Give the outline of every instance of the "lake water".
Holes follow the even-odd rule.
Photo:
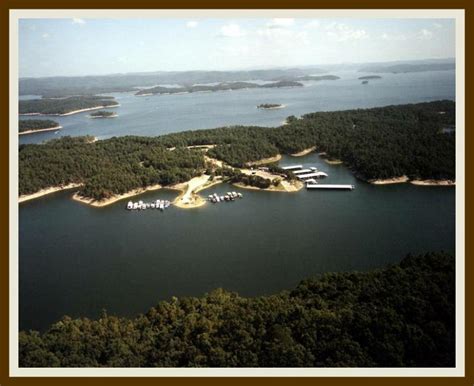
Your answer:
[[[269,294],[294,287],[303,278],[330,271],[365,270],[397,262],[407,254],[441,250],[455,251],[455,187],[419,187],[408,184],[373,186],[357,180],[345,166],[328,165],[315,154],[299,158],[283,157],[281,164],[301,163],[305,166],[315,166],[328,173],[327,183],[345,183],[357,186],[353,191],[302,191],[295,193],[264,192],[240,189],[223,184],[212,187],[203,194],[233,190],[243,192],[244,198],[234,202],[211,204],[192,210],[183,210],[173,207],[163,212],[152,210],[132,213],[123,209],[127,200],[102,208],[94,208],[71,200],[71,192],[61,192],[20,205],[20,329],[44,329],[63,315],[97,317],[104,308],[110,314],[133,316],[172,296],[199,296],[217,287],[239,292],[243,297]],[[137,98],[129,94],[116,94],[122,105],[117,109],[119,118],[106,120],[91,120],[84,114],[58,118],[64,129],[60,135],[92,134],[102,138],[125,134],[155,135],[168,132],[233,124],[277,125],[287,116],[322,110],[333,110],[454,98],[454,75],[451,71],[415,74],[387,75],[381,80],[362,86],[355,73],[335,82],[321,82],[301,89],[255,90]],[[176,197],[176,192],[163,190],[143,194],[139,199],[150,200]],[[287,109],[267,111],[257,110],[255,106],[263,102],[287,104]],[[50,133],[21,137],[26,140],[41,141],[55,136]]]
[[[369,81],[368,85],[362,85],[358,77],[367,74],[354,72],[335,72],[341,79],[335,81],[303,82],[306,87],[265,89],[256,89],[171,95],[161,95],[138,97],[130,93],[109,94],[116,97],[121,106],[110,110],[118,113],[119,117],[108,119],[88,119],[89,112],[85,112],[63,117],[49,117],[59,122],[63,129],[56,133],[53,131],[20,136],[20,143],[36,143],[63,135],[75,136],[90,134],[102,139],[114,136],[131,135],[153,136],[185,130],[200,129],[240,124],[245,125],[278,126],[290,115],[298,116],[311,112],[373,107],[393,104],[414,103],[443,99],[455,99],[455,71],[431,72],[400,74],[384,74],[382,79]],[[255,108],[262,103],[278,103],[287,105],[285,109],[267,110]],[[22,116],[21,119],[39,119],[35,116]]]

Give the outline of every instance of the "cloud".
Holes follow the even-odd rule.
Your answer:
[[[198,22],[196,21],[189,21],[186,23],[186,27],[189,28],[196,28],[198,26]]]
[[[418,32],[417,37],[420,40],[428,40],[432,39],[433,35],[433,31],[432,33],[431,31],[426,29],[423,29]]]
[[[390,34],[384,33],[379,37],[383,40],[390,41],[402,41],[407,40],[407,36],[403,34]]]
[[[245,31],[242,30],[238,24],[232,23],[228,24],[221,27],[220,34],[219,36],[231,38],[235,38],[242,37],[246,35]]]
[[[269,28],[284,28],[293,26],[294,24],[295,19],[293,18],[273,18],[271,22],[266,25]]]
[[[303,26],[306,29],[316,29],[320,27],[321,25],[321,23],[317,20],[313,20],[307,23]]]
[[[325,26],[326,31],[326,35],[330,38],[335,40],[339,42],[344,42],[346,41],[368,39],[369,35],[364,29],[354,29],[344,23],[340,23],[332,22]]]
[[[48,33],[44,33],[41,35],[43,39],[48,39],[50,36],[50,34]]]
[[[80,18],[73,18],[72,21],[73,24],[79,24],[81,25],[86,23],[86,21],[84,19]]]

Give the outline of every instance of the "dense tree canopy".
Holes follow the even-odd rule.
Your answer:
[[[33,130],[39,130],[52,128],[59,127],[59,123],[55,121],[51,120],[41,119],[31,119],[26,120],[19,120],[19,132],[23,132]]]
[[[34,114],[57,115],[65,114],[73,111],[103,106],[105,107],[110,106],[114,106],[118,104],[114,97],[106,96],[72,96],[74,97],[60,98],[48,98],[25,100],[19,100],[19,114]]]
[[[295,81],[278,81],[276,82],[261,84],[246,82],[230,82],[220,83],[216,85],[194,85],[178,87],[171,87],[157,86],[152,88],[148,88],[138,91],[135,95],[162,94],[191,93],[196,92],[209,91],[213,92],[218,91],[235,90],[253,88],[264,88],[287,87],[300,87],[304,85]]]
[[[161,302],[143,315],[130,319],[103,314],[98,320],[64,318],[50,327],[46,332],[22,331],[19,337],[19,359],[21,367],[208,367],[451,367],[455,365],[455,265],[453,256],[443,253],[409,256],[399,263],[385,269],[366,272],[330,273],[304,280],[293,290],[270,296],[247,298],[219,289],[199,298],[190,297]]]
[[[94,118],[104,118],[111,117],[116,115],[116,113],[112,111],[99,110],[91,113],[90,116]]]
[[[20,180],[19,184],[20,194],[27,194],[52,186],[59,186],[71,183],[84,183],[80,191],[81,195],[99,200],[117,194],[122,194],[134,189],[157,184],[167,185],[186,181],[201,173],[204,168],[204,159],[201,151],[184,148],[177,148],[171,151],[159,144],[157,138],[137,137],[124,137],[114,138],[104,141],[91,142],[93,138],[87,137],[65,137],[42,144],[21,145],[19,151],[20,165]]]
[[[185,148],[189,146],[214,144],[207,154],[236,167],[243,167],[249,162],[271,157],[279,153],[292,154],[314,146],[332,158],[341,159],[362,179],[388,178],[405,175],[413,179],[455,179],[455,132],[442,130],[455,124],[455,104],[451,101],[438,101],[427,103],[331,112],[321,112],[304,115],[301,119],[292,118],[287,125],[274,128],[236,126],[183,132],[156,137],[128,137],[113,138],[93,143],[82,138],[64,138],[39,145],[21,145],[19,153],[20,177],[19,186],[20,194],[34,193],[40,189],[72,182],[84,183],[82,194],[98,199],[154,183],[168,184],[183,181],[202,172],[205,166],[203,150]],[[166,148],[177,148],[173,152]]]

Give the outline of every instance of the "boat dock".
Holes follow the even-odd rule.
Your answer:
[[[301,179],[318,178],[326,177],[329,175],[323,172],[319,171],[318,172],[314,172],[303,174],[301,174],[297,175],[297,178]]]
[[[141,200],[137,202],[128,201],[126,208],[128,210],[139,210],[154,209],[158,209],[162,211],[168,208],[171,204],[172,203],[168,200],[157,200],[153,202],[149,203],[146,203]]]
[[[306,187],[308,189],[326,189],[345,190],[351,190],[355,189],[355,185],[345,184],[307,184]]]
[[[302,169],[303,166],[301,165],[292,165],[288,166],[283,166],[282,169],[285,170],[295,170]]]
[[[308,169],[302,169],[300,170],[295,170],[291,172],[295,175],[297,175],[306,173],[310,173],[314,170]]]
[[[208,196],[208,200],[213,203],[217,203],[227,201],[233,201],[237,198],[241,198],[243,197],[242,193],[232,192],[228,192],[226,193],[228,194],[219,196],[217,193],[211,194]]]

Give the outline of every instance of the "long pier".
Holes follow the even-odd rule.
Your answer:
[[[294,175],[304,174],[306,173],[310,173],[313,171],[310,169],[300,169],[302,170],[298,170],[292,171]]]
[[[282,169],[285,170],[295,170],[300,169],[304,166],[300,165],[292,165],[288,166],[283,166]]]
[[[351,190],[355,189],[355,185],[345,184],[307,184],[306,187],[308,189],[327,189],[346,190]]]
[[[326,173],[322,172],[311,172],[313,173],[299,174],[298,173],[297,178],[301,179],[316,178],[326,177],[328,176]]]

